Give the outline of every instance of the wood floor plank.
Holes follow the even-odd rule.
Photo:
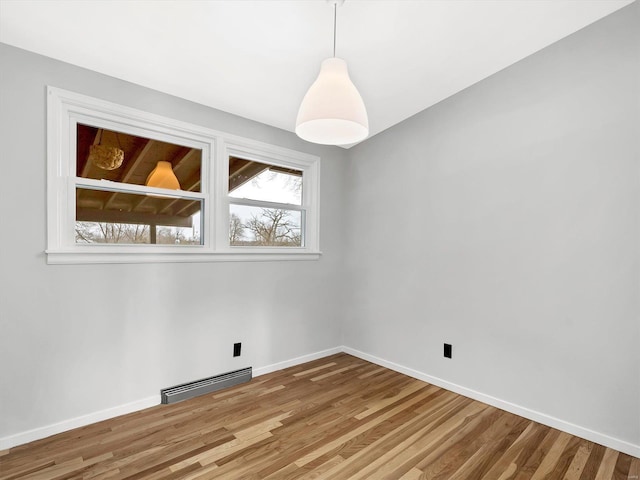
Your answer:
[[[467,456],[471,454],[481,444],[480,449],[485,451],[481,461],[476,463],[474,469],[468,472],[459,467],[456,472],[466,471],[469,477],[480,479],[485,475],[502,456],[507,449],[511,446],[530,422],[522,418],[509,415],[503,421],[491,426],[482,436],[482,441],[478,442],[474,441],[469,450]]]
[[[595,480],[598,471],[602,462],[603,458],[606,448],[600,445],[594,444],[584,468],[580,477],[580,480]]]
[[[58,479],[141,480],[195,480],[226,479],[233,480],[360,479],[419,480],[640,480],[640,459],[609,449],[345,354],[341,353],[259,377],[248,383],[172,405],[162,405],[87,426],[0,452],[0,480],[54,480]]]
[[[524,448],[529,442],[532,436],[536,432],[535,423],[525,420],[524,423],[526,426],[513,441],[508,442],[504,449],[491,466],[482,476],[480,480],[505,480],[513,475],[517,468],[516,459]]]
[[[371,429],[376,425],[389,419],[396,415],[406,408],[410,408],[415,404],[421,402],[433,393],[427,389],[422,395],[415,396],[413,399],[395,408],[388,411],[382,415],[362,424],[356,428],[352,429],[340,436],[328,442],[323,442],[319,447],[303,457],[298,459],[295,463],[299,466],[303,466],[315,459],[329,452],[346,443],[350,440]]]
[[[293,376],[295,377],[299,377],[315,373],[320,370],[324,370],[325,369],[336,365],[336,363],[334,362],[330,362],[319,366],[312,368],[301,371],[303,372],[294,373]]]
[[[618,458],[619,452],[611,449],[607,448],[603,456],[603,459],[600,465],[596,475],[595,480],[610,480],[612,479],[616,463]]]
[[[594,444],[583,440],[568,469],[563,478],[563,480],[579,480],[581,476],[583,470],[589,458]]]
[[[511,479],[524,476],[520,474],[524,469],[530,456],[535,452],[537,448],[542,442],[549,431],[548,427],[532,422],[531,423],[531,430],[524,440],[520,447],[513,449],[510,454],[508,449],[505,455],[509,454],[510,462],[507,468],[512,474],[507,478]],[[480,478],[496,478],[488,475],[488,472],[492,472],[504,478],[503,472],[500,468],[496,470],[496,464],[493,464],[487,470]],[[499,465],[502,461],[502,457],[496,461]]]
[[[402,459],[414,453],[417,448],[421,448],[430,449],[446,434],[452,430],[461,426],[468,418],[480,413],[486,406],[476,403],[469,403],[461,410],[433,429],[432,425],[428,424],[400,442],[397,442],[395,446],[365,465],[361,465],[350,462],[355,471],[349,472],[349,476],[352,480],[371,478],[372,475],[376,475],[382,478]],[[380,443],[386,443],[386,440]]]
[[[471,403],[460,398],[455,398],[450,401],[446,400],[451,397],[443,395],[437,399],[432,408],[424,411],[411,422],[395,425],[392,430],[388,430],[382,435],[373,435],[365,442],[360,443],[357,452],[350,454],[348,445],[340,449],[339,453],[347,459],[338,469],[329,472],[320,478],[348,478],[361,473],[363,467],[379,460],[380,456],[404,442],[408,442],[407,438],[432,430],[448,419],[449,415],[458,413]]]
[[[420,469],[414,468],[411,469],[398,480],[418,480],[422,477],[423,473]]]
[[[398,429],[402,430],[401,436],[409,436],[412,427],[406,428],[410,425],[420,426],[412,422],[419,415],[415,406],[426,403],[432,408],[428,411],[432,413],[442,408],[460,408],[448,401],[449,397],[440,389],[434,392],[429,390],[415,394],[414,398],[406,397],[410,401],[381,412],[374,418],[369,418],[361,430],[342,430],[342,438],[332,444],[332,449],[328,451],[319,443],[322,456],[312,462],[309,466],[317,462],[322,462],[334,455],[339,455],[343,458],[352,461],[351,457],[367,451],[369,446],[393,435],[397,439],[401,438],[397,433]]]
[[[476,428],[468,432],[459,440],[455,437],[450,438],[451,446],[444,455],[436,451],[426,457],[416,466],[422,469],[428,478],[439,479],[448,479],[457,472],[462,471],[480,478],[490,466],[485,469],[479,462],[473,472],[463,469],[464,462],[481,450],[490,449],[495,455],[484,455],[484,460],[492,466],[507,447],[512,444],[528,422],[498,409],[493,409],[492,416],[487,419],[490,423],[484,422],[478,424]]]
[[[531,476],[531,480],[543,480],[549,476],[560,459],[568,444],[573,437],[569,434],[562,432],[560,433],[533,475]]]
[[[416,381],[406,388],[402,389],[394,395],[391,396],[366,405],[366,410],[356,415],[355,418],[361,420],[374,413],[383,409],[388,406],[393,404],[419,390],[424,389],[424,382]]]
[[[618,457],[614,471],[613,480],[627,480],[628,475],[630,468],[632,458],[628,455],[621,453]]]
[[[573,458],[574,458],[583,440],[575,436],[571,436],[564,449],[561,453],[553,469],[545,478],[545,480],[563,480],[564,477],[569,468]]]
[[[632,458],[628,475],[628,479],[626,480],[639,480],[640,478],[640,458]]]

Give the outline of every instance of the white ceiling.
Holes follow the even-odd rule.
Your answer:
[[[324,0],[221,0],[139,1],[71,0],[0,0],[0,41],[293,132],[299,102],[318,73],[320,62],[332,53],[333,8]],[[426,108],[634,1],[624,0],[348,0],[338,10],[337,55],[347,60],[351,76],[367,106],[372,136]]]

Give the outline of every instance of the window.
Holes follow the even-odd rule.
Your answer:
[[[318,238],[319,158],[177,121],[50,87],[48,93],[48,263],[136,263],[140,262],[315,259],[319,257]]]
[[[241,246],[302,247],[305,241],[302,234],[305,214],[302,204],[303,172],[299,170],[231,156],[229,160],[229,180],[228,184],[230,211],[230,246]]]
[[[227,219],[226,240],[232,251],[243,252],[254,250],[274,252],[318,251],[318,161],[316,157],[295,155],[282,151],[271,151],[255,148],[251,145],[234,141],[227,141],[225,177],[226,211]]]
[[[204,239],[201,226],[204,195],[201,191],[201,179],[202,149],[190,147],[84,124],[76,122],[75,244],[109,243],[114,244],[145,244],[202,245]],[[166,188],[152,180],[152,174],[165,167],[171,170],[177,183],[171,194],[153,195],[139,188],[149,187]]]

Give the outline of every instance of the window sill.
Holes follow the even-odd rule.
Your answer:
[[[282,252],[278,251],[263,251],[250,252],[245,250],[241,252],[232,251],[211,253],[181,252],[125,252],[121,251],[117,252],[46,251],[48,264],[125,264],[166,263],[199,263],[222,262],[258,262],[281,261],[314,261],[320,259],[322,252],[295,251]]]

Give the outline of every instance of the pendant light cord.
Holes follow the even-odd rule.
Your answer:
[[[333,46],[333,56],[335,59],[336,55],[336,28],[337,20],[337,2],[334,2],[334,27]]]

